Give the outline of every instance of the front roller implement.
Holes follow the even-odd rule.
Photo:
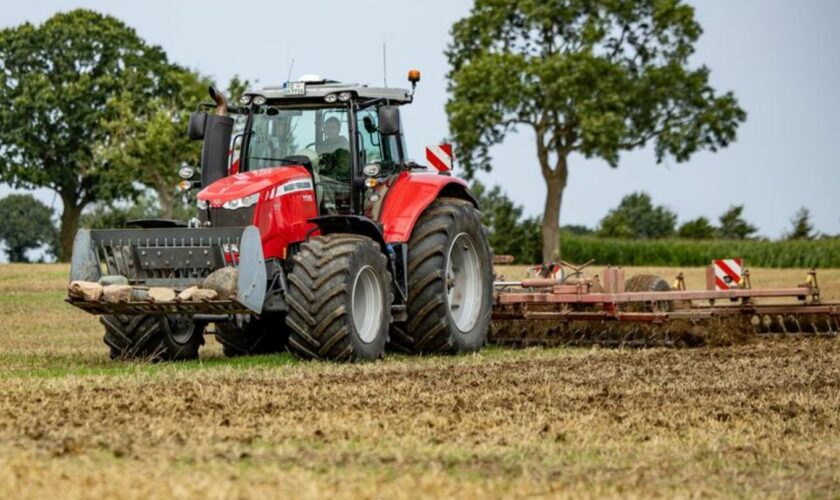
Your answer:
[[[220,315],[261,313],[266,295],[267,275],[259,230],[253,226],[240,227],[80,230],[75,238],[70,281],[106,285],[113,282],[121,283],[127,293],[117,298],[98,293],[88,298],[70,295],[67,300],[70,304],[93,314],[104,315]],[[235,281],[228,288],[230,293],[191,294],[182,292],[193,287],[202,287],[207,277],[220,269],[230,269],[230,279]],[[171,289],[171,294],[155,294],[153,289]]]

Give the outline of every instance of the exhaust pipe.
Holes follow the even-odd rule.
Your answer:
[[[211,86],[208,90],[210,96],[216,104],[216,114],[207,116],[202,152],[201,169],[201,186],[208,186],[217,180],[227,176],[229,152],[234,120],[228,116],[228,102],[223,93]]]
[[[228,116],[228,101],[223,93],[210,86],[208,90],[211,98],[216,104],[216,116]]]

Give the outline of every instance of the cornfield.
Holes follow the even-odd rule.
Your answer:
[[[641,240],[610,239],[587,236],[576,236],[566,234],[561,241],[563,259],[573,262],[583,262],[593,258],[599,264],[631,266],[707,266],[713,258],[743,258],[748,266],[756,267],[786,268],[790,267],[803,268],[815,267],[819,268],[840,267],[840,238],[827,238],[815,240],[763,241],[755,240],[687,240],[683,239]]]

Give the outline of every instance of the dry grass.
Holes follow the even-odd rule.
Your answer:
[[[453,358],[388,357],[384,362],[361,365],[295,362],[285,355],[226,361],[213,341],[203,353],[205,361],[172,365],[121,364],[108,362],[96,320],[62,303],[65,266],[0,266],[0,497],[224,497],[291,496],[301,497],[534,496],[707,496],[836,497],[840,491],[840,344],[836,339],[776,341],[726,348],[628,350],[586,349],[516,350],[490,349],[479,355]]]

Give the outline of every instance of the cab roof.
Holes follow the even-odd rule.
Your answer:
[[[283,85],[269,86],[259,89],[249,89],[245,94],[251,96],[262,96],[269,100],[283,100],[296,101],[314,99],[322,99],[330,94],[348,91],[363,99],[386,99],[397,104],[410,103],[412,99],[412,93],[405,89],[381,87],[371,87],[366,85],[353,83],[345,83],[329,80],[289,82]],[[302,94],[300,88],[301,84],[304,89]]]

